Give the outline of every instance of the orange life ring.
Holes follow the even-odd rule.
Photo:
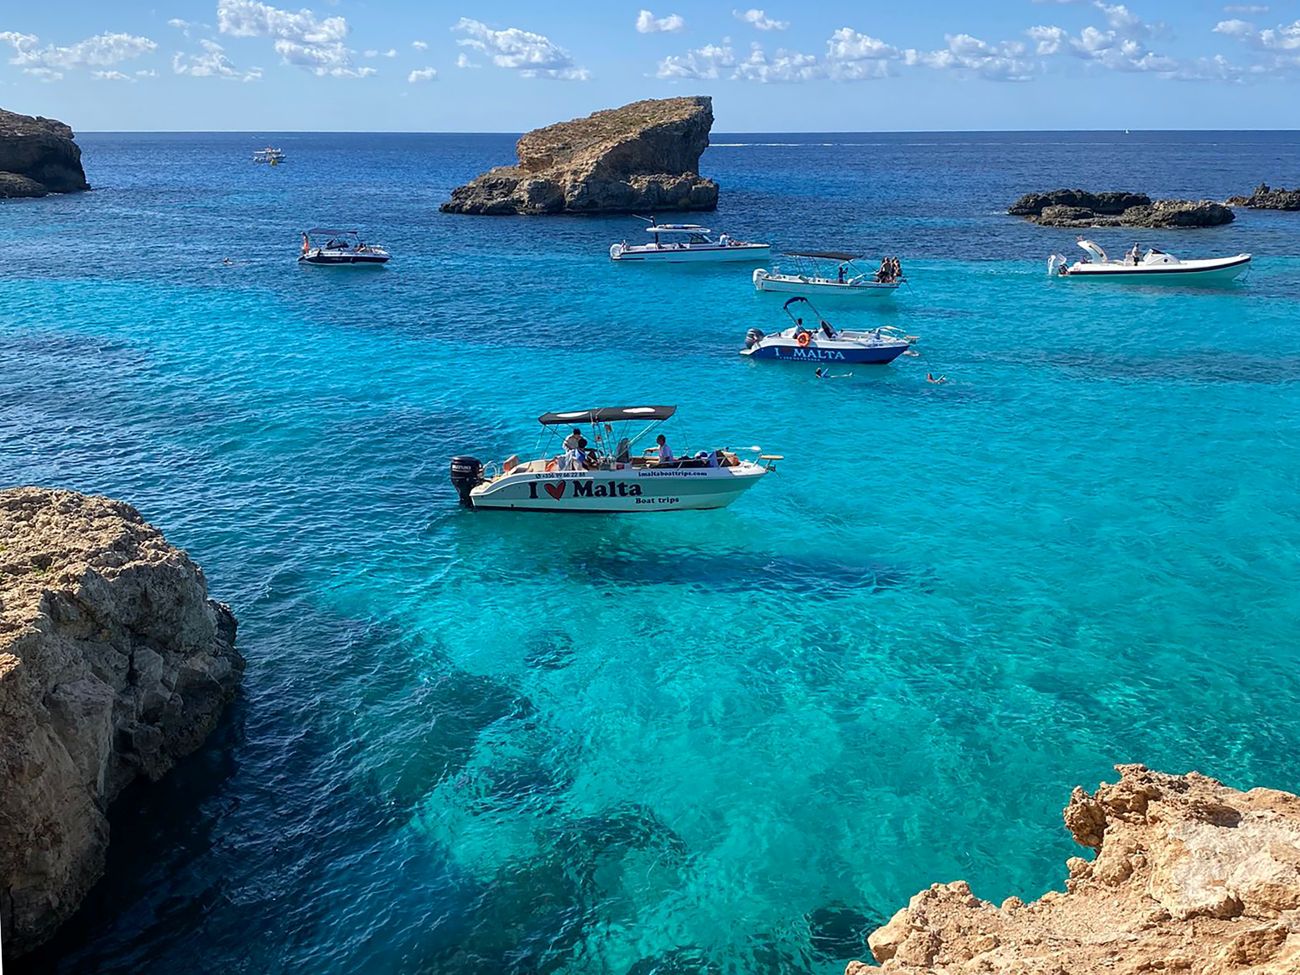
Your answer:
[[[810,339],[810,333],[806,331],[797,333],[796,342],[799,347],[805,348],[809,345]]]

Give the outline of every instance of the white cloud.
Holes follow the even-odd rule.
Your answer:
[[[135,71],[135,75],[140,78],[152,78],[157,76],[157,72],[152,69],[142,69]]]
[[[319,18],[307,8],[295,12],[284,10],[256,0],[218,0],[217,9],[218,30],[223,34],[235,37],[265,37],[273,40],[273,47],[285,62],[303,67],[319,76],[350,77],[367,77],[378,73],[373,67],[353,67],[352,52],[344,43],[349,32],[347,21],[341,16]]]
[[[437,76],[437,70],[431,67],[419,69],[413,70],[409,73],[407,80],[409,84],[413,84],[435,80]]]
[[[149,38],[117,32],[108,32],[88,38],[68,46],[41,45],[36,35],[0,31],[0,43],[7,43],[13,48],[14,54],[9,63],[18,66],[24,73],[46,80],[58,80],[66,69],[108,68],[157,50],[157,44]]]
[[[397,57],[398,52],[394,49],[390,49],[386,51],[381,51],[377,49],[368,49],[363,52],[363,56],[368,59],[372,59],[380,57],[392,59]]]
[[[638,32],[644,34],[663,32],[679,32],[685,28],[685,20],[678,14],[674,13],[662,18],[656,18],[650,10],[640,9],[635,25]]]
[[[907,51],[908,64],[920,64],[937,69],[957,70],[995,81],[1026,81],[1033,77],[1038,65],[1026,57],[1025,47],[1021,42],[1011,41],[988,43],[967,33],[945,36],[947,48],[929,52]]]
[[[456,66],[462,69],[474,69],[482,67],[475,63],[463,52],[458,55]]]
[[[1056,26],[1036,26],[1028,29],[1025,34],[1035,43],[1035,54],[1042,56],[1052,55],[1059,52],[1068,40],[1068,34],[1064,29]]]
[[[788,21],[784,21],[768,18],[764,10],[752,8],[744,11],[733,10],[733,16],[737,19],[749,24],[759,31],[785,30],[790,26]]]
[[[779,82],[784,83],[802,82],[825,77],[827,69],[814,55],[779,50],[770,59],[759,44],[753,44],[749,57],[736,65],[732,77],[738,80],[750,80],[765,83]]]
[[[734,53],[729,44],[725,42],[721,45],[708,44],[680,55],[668,56],[659,62],[656,74],[657,78],[666,79],[715,80],[722,76],[724,70],[734,68],[736,61]]]
[[[130,82],[134,80],[129,75],[117,70],[97,70],[92,72],[92,77],[98,80],[119,81],[125,81]]]
[[[477,20],[462,17],[452,29],[468,36],[458,41],[460,45],[486,53],[496,66],[518,71],[522,77],[541,77],[565,80],[588,80],[591,74],[587,69],[577,66],[568,52],[543,35],[515,28],[496,30]]]
[[[1244,5],[1226,5],[1223,9],[1225,13],[1256,14],[1261,14],[1269,12],[1269,7],[1265,5],[1242,4]]]
[[[428,43],[422,40],[415,40],[411,42],[411,47],[419,51],[423,51],[427,50],[429,46]]]
[[[219,43],[206,39],[202,39],[198,42],[204,51],[199,54],[175,54],[172,61],[174,74],[196,77],[215,77],[241,81],[252,81],[263,77],[260,67],[244,71],[237,69],[224,52],[224,48]]]

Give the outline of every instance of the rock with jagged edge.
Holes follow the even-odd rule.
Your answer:
[[[0,109],[0,198],[39,197],[54,193],[70,193],[89,189],[82,166],[80,149],[75,143],[72,129],[62,122],[37,116],[26,116]]]

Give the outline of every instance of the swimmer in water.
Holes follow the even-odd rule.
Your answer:
[[[943,384],[947,382],[947,378],[945,374],[938,377],[934,377],[932,373],[927,373],[927,382],[935,384]]]

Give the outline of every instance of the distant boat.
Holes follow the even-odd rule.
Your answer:
[[[883,326],[863,331],[840,330],[833,327],[805,297],[793,297],[782,307],[794,326],[768,335],[756,328],[750,328],[740,354],[754,358],[788,362],[828,364],[888,364],[908,350],[915,339],[894,326]],[[805,324],[804,314],[812,324]]]
[[[270,147],[253,152],[252,161],[256,163],[264,163],[272,166],[276,166],[284,162],[286,158],[282,149]]]
[[[752,275],[754,287],[759,291],[799,294],[815,293],[824,296],[891,297],[905,278],[894,272],[892,264],[887,260],[874,272],[857,264],[862,256],[847,252],[812,251],[808,252],[788,252],[783,256],[793,260],[793,270],[769,271],[763,268],[756,269]]]
[[[1193,284],[1212,284],[1229,282],[1248,270],[1252,255],[1244,253],[1229,257],[1183,260],[1153,247],[1139,257],[1137,245],[1121,260],[1112,260],[1101,247],[1091,240],[1080,237],[1076,243],[1092,257],[1069,264],[1065,255],[1053,255],[1048,262],[1049,274],[1057,277],[1136,281],[1146,283],[1159,280]]]
[[[653,238],[653,242],[639,245],[623,242],[612,245],[609,251],[611,260],[665,263],[692,263],[704,261],[766,261],[770,256],[770,244],[735,240],[724,233],[714,239],[709,228],[693,224],[652,224],[645,229]]]
[[[1129,129],[1125,129],[1124,132],[1125,135],[1129,135],[1131,134]]]

